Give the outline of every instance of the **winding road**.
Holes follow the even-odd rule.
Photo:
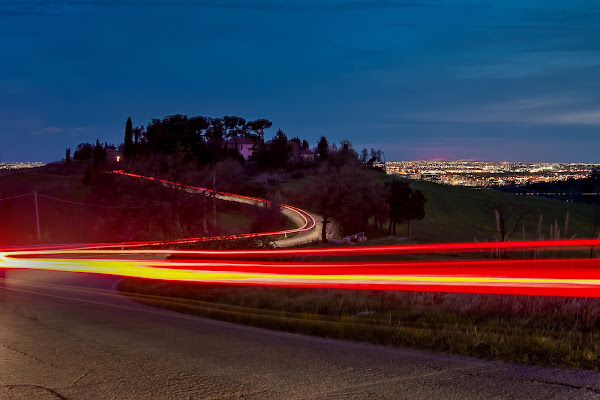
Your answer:
[[[372,398],[403,399],[600,399],[600,375],[594,372],[507,364],[463,357],[310,337],[224,323],[144,306],[125,298],[113,289],[118,282],[118,277],[55,272],[8,270],[6,279],[0,279],[0,399],[359,399]]]
[[[230,238],[259,237],[275,237],[285,235],[284,239],[276,239],[272,242],[277,248],[290,247],[313,242],[320,240],[320,236],[319,223],[316,221],[321,221],[322,217],[290,205],[280,204],[282,214],[294,222],[298,226],[295,228],[272,232],[260,232],[240,234],[230,237],[192,238],[180,239],[172,242],[195,242],[205,240],[218,240]],[[271,202],[265,199],[231,193],[216,191],[203,187],[191,186],[152,177],[135,174],[119,170],[116,170],[112,173],[138,179],[145,179],[153,181],[157,181],[168,187],[178,188],[189,193],[208,193],[215,196],[218,200],[230,201],[245,204],[249,204],[257,206],[261,206]],[[287,235],[293,235],[289,239]]]

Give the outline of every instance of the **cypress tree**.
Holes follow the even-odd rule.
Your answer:
[[[125,129],[124,142],[124,153],[123,155],[125,159],[130,159],[133,153],[133,131],[131,118],[129,117],[127,120]]]

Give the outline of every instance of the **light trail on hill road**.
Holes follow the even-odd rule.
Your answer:
[[[600,239],[471,243],[451,243],[384,246],[367,246],[258,250],[180,250],[151,248],[156,246],[196,242],[206,240],[229,239],[234,237],[213,237],[209,238],[188,238],[179,240],[117,243],[95,243],[12,247],[0,248],[0,269],[31,269],[99,274],[169,281],[222,284],[385,290],[427,291],[587,297],[600,297],[600,259],[591,258],[559,259],[489,259],[490,252],[506,253],[516,251],[526,252],[568,250],[600,245]],[[449,259],[432,261],[396,260],[376,260],[375,256],[413,255],[471,253],[484,252],[488,259],[483,260]],[[280,235],[314,228],[316,223],[307,212],[291,206],[282,205],[304,217],[305,224],[301,228],[276,232],[249,233],[235,236],[235,238]],[[321,261],[314,258],[335,256],[354,257],[353,261]],[[259,203],[269,202],[263,199],[217,192],[222,195],[240,197]],[[205,191],[209,189],[191,187],[160,180],[164,184]],[[124,175],[148,179],[154,179],[118,171]]]

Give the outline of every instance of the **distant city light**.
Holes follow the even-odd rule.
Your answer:
[[[40,162],[18,162],[14,163],[0,163],[0,170],[10,170],[15,169],[32,168],[41,167],[45,165],[44,163]]]
[[[581,179],[586,177],[593,171],[600,168],[600,164],[574,163],[511,162],[459,161],[398,161],[398,162],[385,162],[385,170],[387,174],[399,175],[408,179],[425,180],[445,184],[478,187],[516,185],[516,186],[539,182],[546,182],[565,181],[569,179]]]

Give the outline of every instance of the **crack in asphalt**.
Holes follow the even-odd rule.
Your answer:
[[[600,394],[600,388],[596,388],[588,386],[577,385],[563,382],[554,382],[547,380],[537,379],[512,378],[492,376],[481,374],[466,373],[465,375],[475,377],[479,377],[483,376],[492,379],[501,379],[506,381],[527,383],[542,384],[546,385],[562,387],[577,390],[591,392],[596,394]]]
[[[34,356],[26,352],[16,348],[7,345],[2,343],[0,343],[0,347],[1,346],[11,351],[26,357],[42,365],[47,365],[45,362]],[[51,364],[49,365],[53,366],[55,365]]]
[[[3,384],[1,385],[5,387],[9,390],[11,390],[15,388],[30,388],[39,389],[45,391],[62,400],[70,400],[56,391],[50,388],[39,385],[27,384]]]

